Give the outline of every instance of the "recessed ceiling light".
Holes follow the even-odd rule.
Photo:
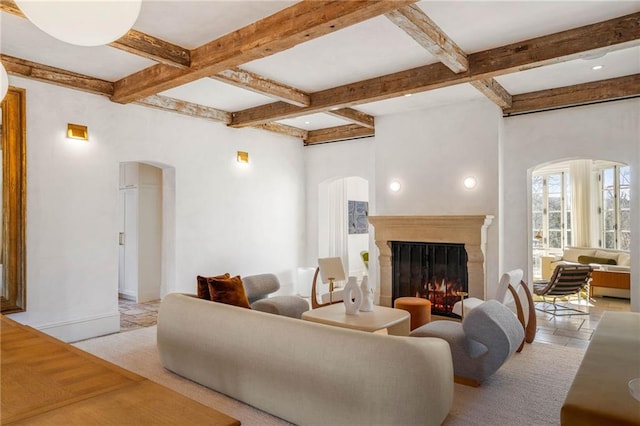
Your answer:
[[[604,68],[604,66],[602,65],[596,65],[592,67],[592,70],[600,70]]]
[[[405,97],[409,97],[413,95],[410,93],[404,95]]]
[[[308,121],[303,122],[308,125],[308,124],[312,124],[310,123],[312,122]]]

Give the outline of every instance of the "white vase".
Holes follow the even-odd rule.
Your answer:
[[[363,312],[369,312],[373,311],[373,305],[374,307],[373,301],[374,297],[373,290],[369,285],[367,276],[364,276],[360,285],[361,291],[363,295],[362,302],[360,306],[359,310]]]
[[[348,281],[343,290],[343,302],[345,306],[345,310],[346,314],[350,315],[354,315],[358,314],[358,310],[362,302],[363,295],[361,290],[357,283],[357,277],[349,277]]]

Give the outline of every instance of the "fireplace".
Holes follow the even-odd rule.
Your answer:
[[[391,261],[392,257],[391,242],[395,241],[425,243],[429,242],[434,243],[463,244],[467,255],[467,269],[468,291],[470,297],[485,298],[485,250],[487,238],[487,230],[494,217],[490,215],[463,216],[448,215],[446,216],[369,216],[369,220],[373,227],[375,242],[378,249],[378,278],[379,304],[383,306],[393,306],[393,295],[392,284],[393,278]]]
[[[446,316],[455,317],[456,315],[452,313],[453,305],[460,300],[459,292],[468,293],[468,287],[467,254],[463,244],[418,242],[391,241],[392,261],[392,303],[397,297],[414,296],[428,299],[431,303],[432,314]]]

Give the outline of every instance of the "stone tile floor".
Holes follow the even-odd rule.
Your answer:
[[[121,298],[119,300],[120,322],[120,332],[130,331],[136,329],[144,327],[148,327],[156,324],[157,320],[157,315],[160,303],[160,300],[159,300],[138,304],[133,301]]]
[[[630,311],[630,301],[627,299],[623,299],[603,297],[594,297],[591,301],[590,306],[588,309],[589,315],[555,316],[536,310],[537,326],[536,341],[571,347],[586,349],[589,341],[594,331],[604,312],[609,311]],[[585,309],[582,305],[579,309]]]
[[[537,322],[537,328],[536,341],[565,346],[586,349],[592,334],[605,311],[630,311],[630,300],[604,297],[594,297],[591,302],[588,315],[555,316],[536,310]],[[121,327],[119,331],[123,332],[154,325],[156,324],[160,300],[140,304],[124,299],[119,299],[119,308],[121,315]]]

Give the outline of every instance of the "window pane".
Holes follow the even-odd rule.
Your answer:
[[[573,245],[572,240],[572,234],[570,230],[568,230],[567,233],[567,239],[565,243],[565,246],[571,246]]]
[[[549,231],[549,247],[552,248],[561,248],[561,231]]]
[[[614,230],[615,224],[615,219],[614,212],[612,211],[609,211],[605,212],[605,221],[604,226],[605,231]]]
[[[569,212],[567,212],[566,217],[566,227],[569,231],[570,230],[572,225],[571,220],[571,213]]]
[[[630,186],[631,182],[630,171],[630,166],[623,166],[625,167],[620,167],[619,171],[620,181],[620,186]]]
[[[620,239],[621,237],[620,245],[619,249],[629,251],[631,246],[631,232],[629,231],[624,231],[620,233]]]
[[[560,174],[553,174],[555,175],[551,175],[547,176],[547,182],[548,190],[550,194],[553,193],[557,194],[561,193],[562,187],[562,175]]]
[[[542,193],[543,189],[543,176],[537,175],[533,175],[532,178],[532,193]]]
[[[534,213],[532,218],[533,220],[532,226],[534,231],[535,232],[542,229],[543,223],[543,216],[541,212],[539,213]]]
[[[620,191],[620,197],[619,202],[621,210],[622,209],[630,209],[631,203],[631,195],[630,188],[621,188]]]
[[[533,194],[532,199],[532,210],[535,211],[540,211],[540,213],[543,209],[543,199],[542,194]]]
[[[602,174],[602,181],[603,187],[613,187],[614,185],[614,168],[606,168],[608,169],[603,169]]]
[[[622,232],[624,230],[629,231],[631,228],[631,216],[630,211],[626,210],[628,211],[621,211],[620,214],[620,221],[619,228]]]
[[[554,211],[559,212],[561,209],[561,199],[559,195],[551,195],[550,193],[548,200],[548,208],[550,212]]]
[[[561,229],[562,222],[561,221],[561,213],[559,212],[549,213],[549,229]]]
[[[615,237],[613,232],[606,232],[605,235],[605,248],[615,248]]]
[[[614,194],[612,189],[608,189],[610,190],[605,190],[603,193],[603,208],[606,210],[610,210],[614,209]]]

